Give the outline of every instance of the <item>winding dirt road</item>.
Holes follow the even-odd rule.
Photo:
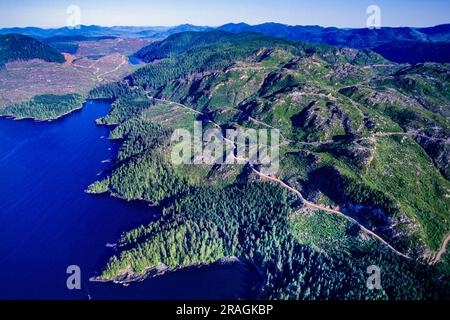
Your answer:
[[[125,56],[122,56],[121,58],[122,60],[120,64],[118,65],[113,69],[109,71],[103,73],[97,76],[98,81],[100,81],[100,82],[104,80],[103,77],[109,74],[113,73],[117,71],[123,66],[128,63],[128,62]]]
[[[337,215],[358,226],[362,232],[374,238],[391,250],[391,251],[400,256],[407,259],[411,259],[409,256],[397,250],[385,240],[374,232],[370,230],[353,218],[348,216],[340,211],[332,209],[316,204],[305,199],[301,192],[290,186],[278,178],[269,176],[262,173],[257,170],[252,166],[251,167],[253,172],[263,179],[269,180],[278,184],[284,188],[296,194],[304,205],[314,209]],[[430,264],[436,264],[440,262],[447,249],[448,245],[450,242],[450,232],[444,240],[440,251],[436,255]],[[372,138],[400,135],[401,136],[413,136],[419,133],[415,131],[413,132],[394,132],[376,133],[367,139]],[[196,114],[205,116],[205,114],[199,111],[177,102],[148,96],[157,101],[171,103]],[[256,123],[279,130],[256,119],[252,118],[250,120]],[[221,130],[221,126],[210,120],[208,121]],[[229,140],[224,137],[225,140],[234,143],[233,141]],[[314,143],[304,143],[310,145],[314,145]]]
[[[446,252],[447,250],[447,248],[450,242],[450,232],[446,237],[443,242],[440,250],[436,255],[434,259],[432,260],[430,264],[437,264],[439,263]]]
[[[337,210],[332,209],[322,206],[316,204],[305,199],[303,195],[299,191],[288,185],[280,179],[266,175],[260,172],[253,167],[252,166],[252,171],[259,176],[264,179],[266,179],[276,183],[294,193],[299,197],[303,204],[314,209],[320,210],[329,213],[337,215],[359,226],[362,231],[376,239],[386,246],[392,251],[396,254],[403,257],[407,259],[411,259],[410,257],[404,254],[396,249],[386,241],[378,235],[365,227],[356,220],[352,218]]]

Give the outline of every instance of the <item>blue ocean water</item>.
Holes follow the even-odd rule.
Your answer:
[[[90,283],[88,279],[96,274],[115,251],[107,245],[115,243],[121,232],[150,222],[159,217],[159,209],[138,202],[130,203],[106,196],[95,196],[84,193],[86,187],[104,174],[111,164],[109,160],[115,156],[118,146],[107,139],[109,128],[96,126],[94,121],[108,112],[110,103],[98,101],[88,101],[83,109],[55,122],[14,121],[9,119],[0,119],[0,299],[215,299],[252,298],[254,294],[252,289],[259,280],[251,269],[240,265],[215,266],[187,269],[126,287],[113,284]],[[82,290],[68,290],[66,284],[67,277],[66,270],[69,265],[77,265],[81,268]]]

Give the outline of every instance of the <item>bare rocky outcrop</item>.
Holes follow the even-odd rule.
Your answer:
[[[426,151],[428,155],[432,158],[435,165],[448,180],[450,180],[450,142],[449,133],[442,129],[437,127],[420,131],[413,136],[416,142]]]

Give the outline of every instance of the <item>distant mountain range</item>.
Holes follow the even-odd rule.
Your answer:
[[[245,32],[255,32],[287,39],[303,41],[348,47],[360,49],[370,49],[382,55],[389,60],[400,63],[439,62],[446,63],[450,62],[449,48],[450,36],[450,24],[441,25],[427,28],[413,28],[409,27],[370,29],[366,28],[356,29],[351,29],[327,28],[319,26],[291,26],[274,23],[267,23],[253,26],[243,23],[238,24],[229,24],[219,27],[220,30],[236,33]]]
[[[127,37],[164,39],[173,34],[189,31],[203,32],[216,29],[233,33],[254,32],[286,39],[333,45],[361,49],[371,49],[383,55],[390,60],[401,63],[434,62],[450,62],[447,43],[450,43],[450,24],[441,25],[427,28],[401,27],[390,27],[375,29],[362,28],[358,29],[344,29],[332,27],[310,26],[293,26],[276,23],[266,23],[258,25],[250,25],[243,23],[235,24],[231,23],[216,28],[186,24],[173,27],[120,27],[82,26],[75,28],[42,29],[33,27],[0,29],[0,34],[11,33],[18,33],[42,39],[52,37],[70,36],[99,37]]]
[[[200,31],[212,30],[213,28],[186,24],[173,27],[164,27],[160,26],[152,27],[141,27],[123,26],[105,27],[93,25],[89,26],[82,25],[74,28],[65,27],[61,28],[47,29],[33,27],[17,28],[8,28],[0,29],[0,34],[16,33],[38,38],[63,37],[71,36],[72,37],[80,36],[89,37],[115,37],[138,38],[146,37],[147,38],[165,38],[172,34],[188,31]]]
[[[298,40],[316,43],[323,43],[360,49],[365,48],[374,48],[393,41],[443,42],[450,42],[450,24],[427,28],[412,28],[408,27],[371,29],[366,28],[356,29],[341,29],[332,27],[328,28],[317,26],[291,26],[275,23],[267,23],[259,25],[251,26],[244,23],[238,24],[229,24],[219,27],[220,30],[231,32],[256,32],[292,40]]]

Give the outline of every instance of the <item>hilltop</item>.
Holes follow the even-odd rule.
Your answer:
[[[25,61],[35,59],[40,59],[49,62],[63,63],[65,59],[63,55],[55,49],[44,43],[31,37],[18,34],[9,34],[5,35],[0,35],[0,67],[8,62],[20,60]]]

